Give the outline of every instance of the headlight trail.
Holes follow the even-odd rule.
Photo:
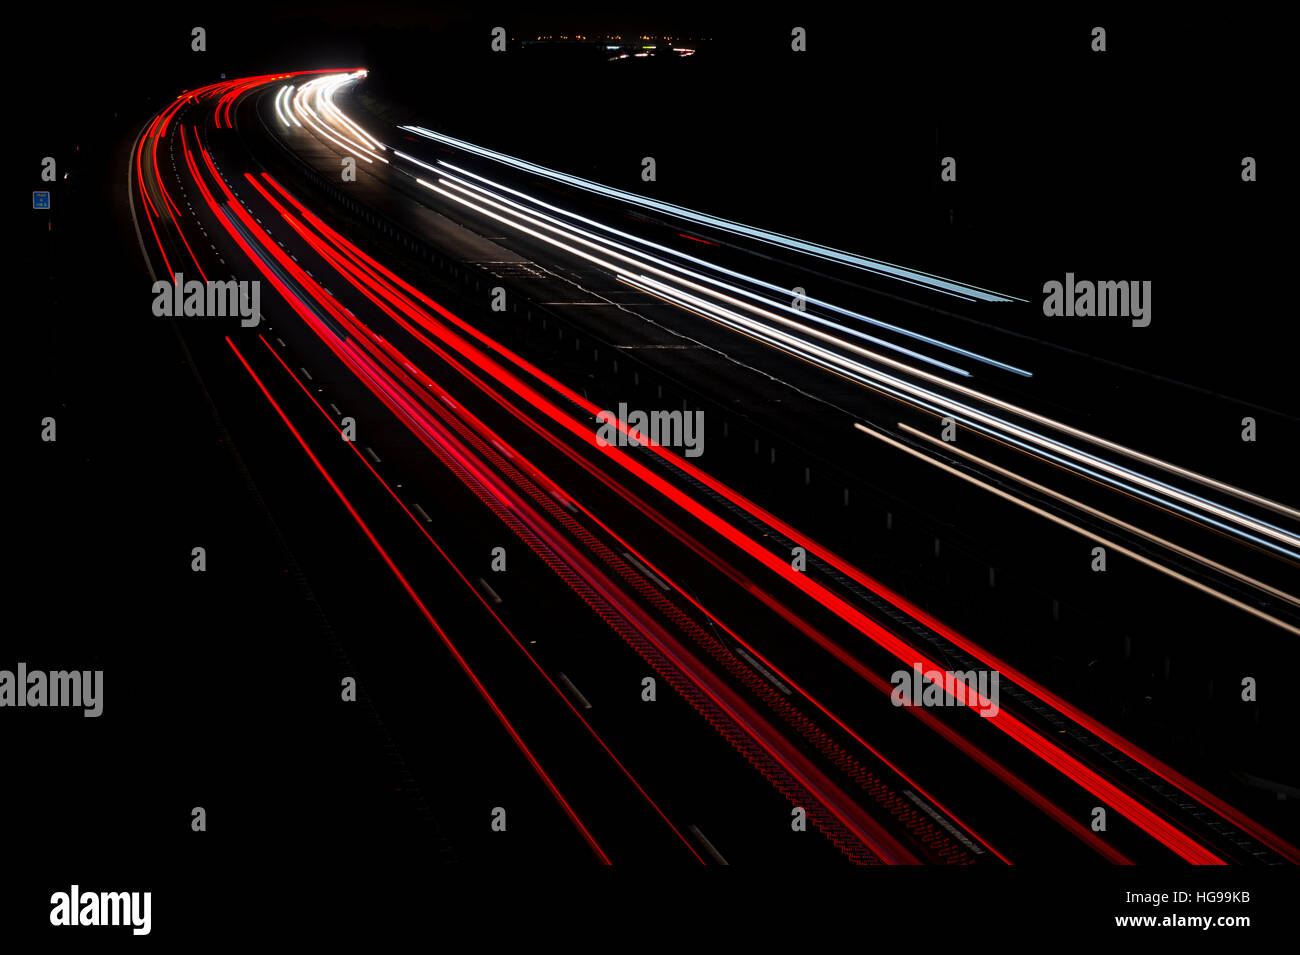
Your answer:
[[[398,127],[416,134],[533,174],[639,207],[652,209],[682,219],[820,258],[840,263],[970,301],[1006,302],[1020,299],[902,267],[713,216],[609,187],[544,167],[417,126]]]
[[[933,391],[789,335],[758,324],[721,305],[701,300],[643,276],[638,280],[657,288],[660,293],[686,300],[737,327],[746,327],[765,340],[776,340],[821,364],[829,361],[860,381],[868,380],[895,396],[905,395],[942,416],[949,415],[979,431],[995,435],[1022,448],[1030,448],[1059,463],[1229,533],[1234,533],[1292,560],[1300,561],[1300,535],[1072,446]],[[478,204],[500,205],[481,195],[474,201],[456,193],[454,182],[444,188],[417,178],[419,184],[472,210],[610,270],[623,281],[639,281],[613,259],[639,264],[642,269],[664,275],[664,270],[612,249],[603,248],[607,259],[583,251],[570,242],[602,249],[598,243],[519,213],[514,217]],[[854,346],[806,327],[804,331],[934,384],[1029,419],[1034,422],[1163,466],[1162,462],[984,393]],[[752,311],[760,310],[713,290],[703,290],[731,304],[740,304]],[[764,316],[787,325],[797,324],[765,311]],[[1201,478],[1202,483],[1237,491],[1211,479]],[[1170,469],[1183,474],[1192,473],[1169,465]],[[547,232],[565,236],[564,242]],[[1274,510],[1284,507],[1271,501]]]
[[[731,285],[704,273],[693,272],[673,262],[648,256],[647,260],[760,302],[771,308],[777,308],[798,316],[821,320],[787,304],[795,296],[791,290],[627,232],[559,207],[442,160],[433,166],[399,150],[394,150],[394,155],[448,179],[470,185],[458,176],[470,177],[495,189],[494,198],[520,209],[527,208],[507,199],[502,192],[522,199],[534,206],[554,212],[568,219],[721,274],[781,294],[781,299],[764,297],[750,290]],[[812,296],[804,296],[807,303],[869,325],[875,326],[1020,376],[1031,377],[1031,372],[944,341],[859,313]],[[610,241],[609,246],[632,252],[631,247]],[[534,210],[528,210],[556,224],[561,222]],[[896,345],[873,339],[886,347],[897,349]],[[854,330],[836,325],[850,334],[861,335]],[[588,231],[589,238],[598,238]]]
[[[1149,791],[1120,779],[1108,762],[1050,734],[1044,718],[1014,704],[1033,698],[1290,859],[1297,850],[1208,792],[683,458],[658,445],[632,451],[598,442],[593,427],[595,404],[490,338],[346,241],[266,174],[243,178],[303,241],[359,295],[476,389],[714,567],[875,690],[889,686],[860,656],[817,628],[734,567],[723,553],[733,547],[794,594],[812,601],[899,663],[942,669],[915,636],[900,636],[843,595],[843,583],[796,571],[753,524],[805,546],[819,566],[840,572],[949,644],[1001,672],[1019,697],[980,723],[980,732],[999,733],[1071,784],[1115,809],[1156,842],[1187,862],[1220,863],[1223,857],[1186,820],[1148,804]],[[312,332],[370,393],[787,796],[818,806],[817,824],[847,855],[860,861],[915,862],[918,858],[789,741],[782,729],[719,677],[682,635],[709,644],[709,632],[679,610],[599,536],[605,534],[740,645],[804,701],[881,759],[881,754],[772,659],[761,654],[674,582],[674,573],[650,560],[430,377],[409,350],[402,350],[335,298],[283,249],[231,188],[193,127],[194,154],[185,128],[178,127],[181,158],[212,215]],[[785,305],[743,286],[782,289],[601,225],[444,163],[436,183],[416,181],[444,198],[606,269],[618,280],[915,406],[953,417],[971,429],[1294,558],[1300,535],[1034,430],[1035,426],[1057,431],[1286,515],[1294,510],[1092,435],[856,343],[862,340],[965,379],[966,370]],[[184,94],[150,123],[133,158],[136,186],[167,269],[166,236],[184,237],[179,211],[162,185],[155,152],[170,123],[188,104],[214,100],[213,127],[233,130],[232,109],[244,94],[297,73],[230,81]],[[332,98],[337,90],[363,73],[334,73],[281,88],[264,100],[282,133],[307,130],[348,153],[384,163],[386,146],[345,115]],[[1128,861],[929,712],[914,715],[1110,861]],[[1269,586],[961,449],[965,458],[1268,593]],[[849,254],[670,206],[659,211],[821,258]],[[847,264],[963,297],[1004,296],[851,255]],[[747,668],[728,662],[732,675],[779,709],[783,699]],[[516,168],[597,193],[606,188],[524,163]],[[552,784],[551,788],[599,856],[605,854]],[[501,163],[509,158],[446,137],[450,144]],[[442,632],[381,547],[385,559],[438,632]],[[642,485],[671,506],[663,512],[638,492]],[[825,742],[814,742],[831,761],[847,758]],[[678,522],[682,514],[708,532],[701,538]],[[1032,423],[1019,424],[987,410],[988,406]],[[236,350],[268,400],[275,400]],[[931,446],[935,439],[899,424]],[[616,189],[600,194],[630,202]],[[729,275],[730,283],[697,268]]]

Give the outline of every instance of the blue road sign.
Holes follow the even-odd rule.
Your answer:
[[[46,210],[50,209],[50,192],[46,191],[33,191],[33,209],[40,210]]]

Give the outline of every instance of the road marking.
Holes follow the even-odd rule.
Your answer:
[[[481,577],[476,580],[494,603],[499,604],[503,603],[502,599],[484,579]]]
[[[785,695],[789,696],[792,692],[790,688],[776,677],[756,659],[741,647],[736,645],[735,651],[741,656],[756,670]]]
[[[687,831],[699,842],[709,856],[719,865],[730,865],[703,834],[698,827],[693,824],[687,827]]]
[[[671,590],[670,586],[646,567],[642,562],[638,560],[629,553],[625,551],[621,555],[635,566],[642,574],[662,589],[666,591]]]
[[[591,709],[592,705],[563,672],[557,672],[557,678],[569,692],[572,697],[576,700],[583,709]]]

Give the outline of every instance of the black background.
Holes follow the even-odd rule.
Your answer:
[[[182,89],[244,73],[364,64],[376,88],[450,132],[626,189],[636,186],[642,155],[657,158],[656,197],[1038,300],[1042,282],[1065,274],[1154,281],[1152,327],[1050,326],[1030,307],[1011,318],[1038,336],[1295,413],[1290,171],[1279,144],[1293,120],[1283,81],[1288,34],[1264,14],[1141,18],[1119,6],[1008,11],[758,9],[652,4],[643,15],[533,8],[462,11],[371,3],[216,10],[36,9],[10,33],[10,148],[20,162],[9,191],[20,300],[6,322],[10,419],[7,601],[0,664],[108,669],[105,719],[71,713],[7,711],[0,723],[4,931],[46,922],[48,893],[74,882],[155,889],[155,936],[180,913],[234,933],[284,918],[278,899],[310,900],[295,925],[367,924],[364,905],[349,913],[348,891],[402,884],[432,925],[446,927],[469,912],[445,901],[454,896],[499,912],[563,891],[569,922],[591,912],[592,876],[535,879],[477,874],[453,887],[436,867],[441,837],[381,750],[383,727],[294,688],[338,667],[331,625],[313,617],[275,532],[215,428],[170,333],[136,327],[143,266],[121,223],[126,148],[146,117]],[[956,918],[1073,931],[1122,912],[1117,888],[1183,887],[1172,874],[955,885],[950,875],[867,881],[823,895],[818,882],[773,873],[745,879],[746,892],[775,892],[797,923],[827,905],[837,921],[855,915],[845,899],[875,898],[873,924],[898,926],[909,900],[933,899]],[[710,38],[690,60],[609,64],[597,85],[587,64],[488,50],[488,30],[499,23],[512,33],[640,30]],[[664,898],[649,876],[621,873],[625,904],[651,896],[632,923],[672,926],[691,907],[740,923],[753,916],[702,883]],[[187,809],[216,792],[235,797],[247,815],[196,851]],[[54,230],[25,204],[46,154],[72,176],[55,187]],[[188,570],[188,543],[199,537],[233,558],[198,581]],[[34,422],[50,413],[60,420],[58,445],[41,445]],[[939,159],[957,156],[958,183],[938,183]],[[792,25],[808,28],[809,52],[788,52]],[[189,27],[208,28],[208,53],[189,51]],[[1108,28],[1108,52],[1089,51],[1092,26]],[[1259,182],[1240,182],[1242,156],[1258,159]],[[1279,902],[1279,883],[1260,883],[1267,901]],[[1236,874],[1214,888],[1248,884]]]

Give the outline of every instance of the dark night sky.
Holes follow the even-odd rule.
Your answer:
[[[966,5],[958,14],[929,6],[883,11],[874,6],[645,3],[631,17],[597,4],[548,12],[539,4],[403,4],[355,2],[201,6],[104,5],[71,13],[35,5],[9,30],[9,50],[26,69],[10,79],[22,169],[10,200],[22,210],[41,157],[53,154],[75,175],[52,219],[78,201],[83,261],[36,261],[11,348],[24,364],[18,417],[29,423],[54,408],[93,435],[96,461],[53,459],[17,500],[36,501],[20,538],[40,545],[22,558],[34,581],[18,584],[38,607],[87,607],[86,629],[24,627],[26,646],[96,644],[102,631],[210,630],[182,660],[208,669],[208,648],[248,625],[237,606],[198,622],[183,588],[154,608],[129,602],[136,588],[171,588],[128,551],[162,553],[169,521],[192,497],[187,480],[226,458],[209,445],[191,448],[204,407],[158,401],[156,387],[189,394],[168,340],[138,360],[157,377],[119,380],[96,340],[122,347],[123,304],[99,293],[139,279],[139,250],[120,239],[118,150],[156,109],[184,88],[243,74],[344,65],[371,67],[370,88],[424,117],[426,125],[624,188],[636,188],[640,156],[657,156],[660,174],[651,195],[1028,297],[1069,269],[1087,277],[1156,281],[1156,320],[1142,335],[1091,324],[1085,346],[1295,412],[1291,245],[1279,224],[1291,205],[1284,137],[1292,123],[1291,32],[1264,21],[1265,13],[1141,17],[1124,5],[1041,5],[1027,15]],[[712,36],[692,60],[582,66],[488,49],[489,30],[499,24],[516,33],[611,30]],[[56,792],[48,813],[83,819],[82,792]],[[105,775],[126,764],[133,742],[118,738],[102,747]],[[72,589],[61,574],[85,555],[93,589]],[[1097,22],[1109,27],[1110,51],[1101,57],[1088,51],[1088,30]],[[938,159],[958,156],[960,179],[948,189],[937,184]],[[1244,188],[1238,177],[1242,154],[1258,158],[1261,181]],[[788,33],[795,24],[809,29],[809,53],[790,55]],[[138,446],[144,459],[173,467],[165,484],[132,456]],[[218,507],[238,508],[229,487],[210,477]],[[208,53],[190,52],[189,30],[208,29]],[[167,764],[150,769],[159,786],[173,785]],[[231,522],[231,547],[248,528]],[[57,247],[28,241],[23,251]]]
[[[982,9],[883,11],[800,4],[790,9],[656,3],[629,17],[592,4],[543,13],[536,5],[448,6],[386,3],[315,3],[220,8],[92,11],[48,44],[44,93],[19,98],[25,127],[43,131],[25,141],[37,160],[54,141],[110,139],[179,90],[227,75],[358,63],[372,68],[369,89],[406,104],[429,125],[615,185],[635,186],[641,156],[656,156],[658,197],[969,281],[1037,295],[1044,280],[1070,271],[1157,281],[1165,320],[1133,345],[1135,362],[1176,360],[1203,384],[1228,372],[1256,395],[1278,387],[1289,350],[1258,342],[1289,340],[1268,275],[1288,268],[1284,247],[1271,239],[1284,181],[1280,140],[1283,33],[1240,18],[1204,22],[1137,15],[1122,7],[1055,8],[1024,14]],[[688,61],[579,65],[488,49],[489,30],[503,24],[513,33],[610,30],[691,33],[714,38]],[[935,170],[944,155],[959,157],[959,182],[939,186]],[[1261,181],[1244,189],[1238,174],[1242,155],[1257,157]],[[1109,29],[1108,53],[1089,51],[1089,30],[1098,22]],[[809,53],[789,53],[790,26],[808,28]],[[208,53],[189,51],[189,28],[208,29]]]

